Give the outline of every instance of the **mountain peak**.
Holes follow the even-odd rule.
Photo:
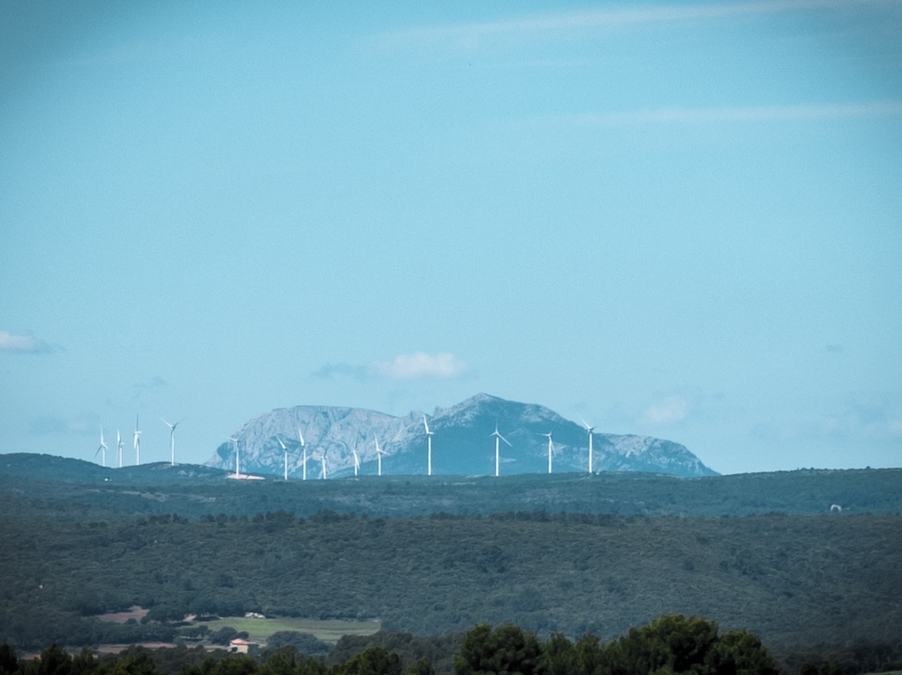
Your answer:
[[[401,417],[357,408],[309,405],[278,409],[250,420],[240,429],[242,471],[281,474],[284,460],[283,443],[288,447],[290,477],[297,477],[302,471],[304,448],[308,458],[308,478],[318,478],[323,467],[322,454],[327,455],[329,477],[353,475],[355,451],[361,462],[360,476],[376,473],[375,437],[383,450],[384,474],[425,474],[426,436],[419,411]],[[588,438],[582,425],[565,418],[549,408],[536,404],[512,401],[481,392],[445,409],[436,409],[428,423],[432,432],[433,466],[435,474],[488,474],[494,472],[494,445],[489,435],[495,427],[509,440],[501,455],[502,475],[546,472],[548,443],[543,435],[551,433],[554,441],[553,472],[585,472],[588,468]],[[627,436],[594,432],[594,470],[636,471],[686,476],[710,475],[714,473],[684,446],[667,440],[633,435]],[[225,469],[233,468],[235,458],[233,444],[226,442],[220,445],[209,464]],[[296,430],[302,429],[307,444],[302,450]]]

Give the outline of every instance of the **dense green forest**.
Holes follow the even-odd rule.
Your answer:
[[[514,622],[545,639],[557,631],[574,640],[588,631],[608,641],[664,613],[710,616],[728,631],[744,627],[757,633],[793,672],[819,654],[832,653],[847,673],[859,672],[865,663],[887,663],[902,647],[897,628],[902,620],[902,470],[800,471],[693,479],[631,474],[524,476],[496,479],[422,477],[298,482],[224,481],[222,472],[202,467],[153,465],[113,471],[75,460],[28,455],[4,455],[0,463],[0,638],[21,649],[42,649],[53,642],[73,646],[155,641],[193,644],[199,629],[181,622],[188,612],[235,616],[251,611],[273,616],[319,619],[380,619],[385,630],[372,637],[344,637],[322,662],[330,668],[370,648],[383,650],[425,658],[446,673],[464,632],[476,624]],[[100,620],[96,615],[134,605],[150,609],[145,620],[120,624]],[[309,654],[324,654],[326,647],[309,637],[287,642]]]
[[[668,611],[709,616],[728,627],[748,627],[775,644],[803,645],[852,638],[895,638],[902,615],[899,599],[902,586],[902,518],[895,516],[812,517],[775,515],[738,518],[627,518],[604,516],[527,514],[485,517],[367,518],[325,513],[305,520],[286,513],[209,517],[194,521],[172,516],[79,523],[20,512],[16,518],[0,520],[0,574],[3,578],[0,637],[31,648],[54,642],[76,644],[174,638],[175,630],[165,622],[195,612],[235,615],[248,611],[316,618],[380,618],[387,629],[433,634],[460,631],[476,623],[513,621],[531,630],[578,635],[589,630],[607,638]],[[117,625],[99,621],[92,615],[137,604],[151,609],[145,624]]]
[[[85,649],[74,656],[54,645],[44,650],[37,659],[20,659],[8,644],[0,645],[0,675],[243,675],[428,675],[432,673],[455,673],[463,675],[482,673],[521,673],[525,675],[637,675],[689,673],[696,675],[778,675],[787,671],[754,634],[742,629],[722,632],[712,620],[668,614],[606,642],[589,633],[574,641],[556,632],[545,639],[510,623],[498,626],[478,625],[456,638],[427,641],[382,640],[383,644],[341,644],[326,657],[310,657],[291,647],[271,648],[245,655],[182,648],[150,650],[134,647],[118,655],[97,656]],[[836,663],[821,655],[788,671],[802,675],[836,675],[860,671],[874,663]],[[885,656],[877,665],[887,668],[902,663],[902,651]]]

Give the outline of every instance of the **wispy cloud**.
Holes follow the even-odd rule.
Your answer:
[[[424,26],[396,31],[383,36],[388,43],[452,41],[468,47],[477,46],[482,39],[503,36],[537,36],[583,30],[649,24],[674,23],[793,12],[836,9],[860,9],[867,6],[891,4],[893,0],[757,0],[759,1],[633,6],[586,10],[573,10],[476,22]]]
[[[816,425],[815,432],[825,436],[847,440],[856,439],[881,440],[902,438],[902,413],[897,406],[893,406],[887,398],[882,396],[857,394],[849,398],[843,407],[823,416]]]
[[[43,354],[62,350],[59,346],[53,345],[30,334],[17,334],[4,330],[0,330],[0,352],[26,353],[35,354]]]
[[[408,354],[400,354],[387,361],[377,361],[367,365],[350,364],[345,362],[326,364],[312,373],[314,377],[332,379],[340,377],[349,377],[360,381],[378,378],[401,379],[447,379],[459,376],[467,370],[467,364],[453,353],[443,352],[431,354],[420,351]]]
[[[160,388],[167,386],[168,382],[163,377],[156,375],[146,381],[134,383],[132,386],[132,399],[138,401],[143,400],[144,396]]]
[[[758,122],[881,117],[902,115],[902,100],[886,101],[748,106],[681,107],[668,107],[627,111],[588,113],[563,116],[555,119],[575,125],[620,127],[629,126],[682,124],[731,123],[751,123]]]
[[[362,381],[371,378],[371,370],[366,366],[356,365],[343,362],[326,364],[315,370],[310,374],[314,377],[325,379],[332,379],[346,377]]]
[[[642,416],[646,422],[657,426],[665,426],[674,424],[683,420],[689,415],[690,409],[690,404],[686,399],[679,397],[674,397],[656,402],[646,408]]]
[[[858,443],[867,442],[897,442],[902,439],[902,405],[888,396],[872,393],[851,393],[845,402],[824,413],[802,415],[781,420],[770,419],[753,425],[750,431],[754,437],[768,442],[791,443],[810,442],[814,440],[826,440]]]
[[[30,432],[35,435],[89,435],[99,432],[99,419],[97,415],[89,413],[83,413],[74,417],[66,417],[58,415],[46,415],[33,419],[30,425]]]
[[[387,377],[398,379],[433,378],[447,379],[455,377],[463,373],[466,369],[466,364],[452,353],[443,352],[432,355],[422,352],[417,352],[410,354],[402,354],[387,362],[378,362],[374,364],[376,372]]]

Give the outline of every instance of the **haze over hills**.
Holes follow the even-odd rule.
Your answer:
[[[309,475],[320,476],[320,453],[326,452],[329,475],[347,475],[353,471],[353,448],[361,454],[361,474],[376,473],[375,436],[384,448],[383,473],[387,475],[424,474],[426,438],[422,412],[413,411],[401,417],[364,409],[320,406],[299,406],[274,410],[247,421],[235,435],[239,439],[242,471],[281,475],[283,468],[283,453],[278,438],[289,448],[289,469],[296,475],[302,463],[298,430],[302,430],[307,446]],[[494,471],[494,443],[490,436],[496,425],[512,446],[502,445],[501,475],[547,472],[547,439],[541,434],[552,433],[555,445],[554,472],[586,472],[588,459],[586,428],[541,405],[510,401],[480,393],[449,408],[439,409],[427,417],[433,436],[433,472],[440,475],[486,475]],[[593,438],[595,471],[634,471],[689,477],[717,474],[684,446],[668,440],[636,435],[619,435],[595,432]],[[228,441],[221,444],[207,465],[223,469],[235,467],[235,445]]]

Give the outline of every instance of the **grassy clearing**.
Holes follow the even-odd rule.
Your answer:
[[[229,625],[239,631],[246,631],[252,641],[264,642],[274,633],[281,631],[293,631],[311,634],[324,642],[335,643],[345,635],[368,636],[381,630],[381,622],[375,620],[369,621],[319,620],[292,617],[274,618],[251,618],[234,616],[236,617],[223,617],[215,621],[203,622],[212,632]]]
[[[122,624],[126,623],[131,619],[140,622],[150,611],[135,604],[125,611],[117,612],[108,612],[97,616],[98,620]]]

